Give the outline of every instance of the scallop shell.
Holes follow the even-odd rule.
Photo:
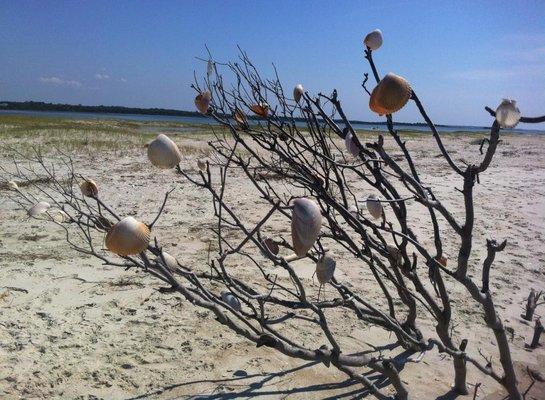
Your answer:
[[[195,105],[199,112],[206,115],[211,103],[211,94],[208,90],[198,94],[195,99]]]
[[[82,182],[81,182],[79,186],[82,193],[85,196],[94,198],[98,196],[98,187],[94,180],[86,179]]]
[[[158,256],[157,258],[156,256],[156,262],[159,262],[164,265],[170,270],[172,271],[176,269],[178,267],[178,263],[175,257],[164,251],[162,251],[162,258]]]
[[[304,89],[302,85],[301,84],[297,84],[294,88],[293,93],[294,98],[297,103],[300,101],[304,93]]]
[[[267,118],[269,110],[269,108],[268,104],[264,103],[259,103],[261,104],[256,104],[251,106],[250,109],[257,115],[263,118]]]
[[[328,255],[324,255],[316,264],[316,275],[319,282],[322,285],[328,282],[333,278],[336,265],[336,261],[332,257]]]
[[[181,160],[181,153],[177,145],[167,136],[163,134],[159,134],[149,145],[147,151],[148,158],[153,165],[162,169],[171,169],[178,165]]]
[[[263,239],[262,244],[268,249],[271,254],[276,255],[279,253],[279,247],[277,243],[271,238],[267,238],[269,237]]]
[[[516,100],[503,99],[501,103],[496,110],[496,120],[502,128],[512,128],[516,126],[520,120],[521,116],[521,112],[516,105]]]
[[[8,186],[11,190],[18,190],[18,185],[15,181],[11,180],[10,182],[9,180],[7,184]]]
[[[112,252],[121,256],[135,255],[145,250],[149,243],[151,233],[149,227],[143,223],[138,221],[132,217],[126,217],[115,224],[108,232],[105,239],[106,248]]]
[[[197,161],[197,165],[200,171],[205,172],[207,169],[207,164],[205,159],[198,159]]]
[[[381,30],[377,29],[376,29],[369,33],[368,33],[364,39],[364,43],[369,49],[374,51],[381,47],[381,46],[383,42],[382,34]]]
[[[308,251],[312,248],[319,235],[322,222],[322,217],[318,205],[314,202],[305,198],[299,198],[294,201],[293,214],[292,213],[291,229],[293,246],[296,254],[300,257],[305,256]]]
[[[353,139],[353,134],[349,131],[345,136],[345,146],[348,151],[351,155],[355,157],[359,155],[359,150],[356,144]]]
[[[391,114],[399,110],[405,106],[413,93],[409,83],[403,78],[392,73],[387,73],[374,89],[370,97],[369,105],[370,109],[380,115]]]
[[[372,216],[373,218],[377,219],[381,218],[383,212],[383,208],[377,196],[373,194],[370,194],[366,201],[366,206],[369,212]]]
[[[42,201],[37,203],[28,210],[27,212],[30,217],[35,217],[45,212],[50,208],[50,204],[44,201]]]
[[[237,311],[241,311],[241,304],[237,297],[230,292],[223,291],[222,293],[221,291],[221,298],[223,302],[227,304],[232,308]]]

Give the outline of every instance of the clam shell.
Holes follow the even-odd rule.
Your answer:
[[[45,212],[50,208],[50,204],[44,201],[42,201],[37,203],[28,210],[27,212],[30,217],[35,217]]]
[[[237,297],[230,292],[223,291],[222,293],[221,291],[221,298],[223,302],[227,304],[232,308],[237,311],[241,311],[241,304]]]
[[[257,115],[263,118],[267,118],[269,110],[269,108],[268,104],[264,103],[259,103],[261,104],[256,104],[251,106],[250,109]]]
[[[353,139],[353,134],[349,131],[345,136],[345,146],[348,151],[351,155],[355,157],[359,155],[359,150],[356,144]]]
[[[392,73],[388,73],[378,84],[371,93],[369,104],[370,109],[380,115],[391,114],[398,111],[406,105],[412,94],[412,90],[409,83],[403,78]]]
[[[143,223],[138,221],[132,217],[126,217],[115,224],[108,232],[105,239],[106,248],[112,252],[121,256],[135,255],[138,254],[146,249],[149,243],[151,233],[149,227]]]
[[[95,227],[100,230],[107,231],[113,226],[113,223],[110,221],[105,217],[101,215],[97,215],[95,220],[94,223],[95,223]]]
[[[518,123],[521,117],[521,113],[517,106],[515,100],[503,99],[502,103],[498,107],[496,110],[496,120],[502,128],[511,128],[515,127]]]
[[[202,114],[207,114],[207,112],[210,106],[211,102],[211,94],[208,90],[198,94],[195,99],[195,105],[198,111]]]
[[[93,198],[98,196],[98,187],[94,180],[86,179],[82,182],[81,182],[79,186],[81,191],[83,195],[89,197],[93,197]]]
[[[204,172],[207,170],[207,164],[205,159],[198,159],[197,161],[197,165],[199,169],[200,170]]]
[[[332,257],[328,255],[324,255],[316,264],[316,275],[319,282],[322,285],[328,282],[333,278],[336,265],[336,261]]]
[[[159,134],[148,146],[147,151],[148,158],[153,165],[162,169],[171,169],[178,165],[181,160],[181,153],[177,145],[167,136],[163,134]]]
[[[11,180],[12,181],[8,181],[7,186],[8,184],[9,189],[14,190],[18,190],[18,185],[15,181]]]
[[[381,218],[383,212],[383,208],[377,196],[373,194],[372,194],[367,198],[366,202],[366,206],[369,212],[373,218],[377,219]]]
[[[382,34],[381,30],[377,29],[376,29],[369,33],[368,33],[364,39],[364,42],[365,46],[374,51],[381,47],[381,46],[383,42]]]
[[[319,235],[322,222],[322,216],[319,207],[315,202],[305,198],[298,198],[294,202],[291,225],[292,240],[295,253],[300,257],[305,256],[308,251],[312,248]]]
[[[297,103],[300,101],[304,93],[304,89],[302,85],[301,84],[297,84],[294,88],[293,93],[294,98]]]
[[[158,256],[157,258],[156,256],[156,262],[158,262],[166,266],[169,270],[173,271],[174,270],[178,267],[178,263],[175,257],[164,251],[162,251],[162,258]],[[163,261],[164,258],[164,263]]]

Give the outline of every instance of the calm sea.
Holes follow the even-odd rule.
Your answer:
[[[194,124],[207,124],[218,125],[215,121],[210,118],[198,117],[171,116],[161,115],[127,114],[103,113],[60,112],[40,111],[7,110],[0,110],[0,115],[22,115],[46,117],[59,118],[93,120],[123,120],[148,122],[159,121],[176,122]],[[437,126],[438,131],[447,133],[464,132],[484,132],[490,129],[486,127],[464,126]],[[353,123],[355,129],[384,131],[387,130],[386,126],[370,123]],[[412,125],[396,124],[396,129],[404,131],[418,131],[427,132],[430,130],[425,126],[416,126]],[[545,130],[533,129],[516,129],[504,130],[507,132],[525,134],[545,134]]]

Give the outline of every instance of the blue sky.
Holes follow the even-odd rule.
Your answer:
[[[371,30],[379,27],[384,33],[384,45],[374,54],[380,73],[395,72],[409,80],[436,123],[486,125],[490,120],[482,109],[484,105],[496,106],[504,96],[516,99],[524,115],[542,115],[545,111],[545,1],[539,1],[372,1],[114,1],[26,1],[0,0],[0,99],[170,108],[192,110],[194,94],[190,87],[195,69],[200,75],[206,69],[194,56],[205,56],[204,44],[208,45],[217,60],[233,60],[237,54],[237,44],[245,49],[265,75],[272,74],[271,63],[277,64],[282,82],[288,87],[301,82],[310,93],[327,92],[336,87],[349,118],[373,121],[381,119],[368,109],[368,98],[361,90],[362,73],[370,71],[363,56],[362,38]],[[414,105],[410,104],[396,115],[394,119],[413,122],[421,120]]]

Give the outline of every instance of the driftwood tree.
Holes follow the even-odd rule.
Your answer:
[[[92,255],[109,265],[142,270],[166,284],[160,291],[181,293],[192,304],[212,311],[220,323],[260,346],[268,346],[290,357],[319,361],[336,368],[364,386],[363,390],[381,399],[393,398],[365,372],[376,371],[393,386],[396,398],[409,399],[409,392],[398,371],[406,359],[375,353],[347,351],[341,343],[342,335],[330,322],[333,313],[343,313],[361,324],[375,326],[392,335],[394,343],[411,353],[438,351],[447,354],[453,363],[455,392],[468,393],[466,378],[468,363],[503,385],[512,399],[522,399],[512,362],[507,334],[495,306],[489,283],[495,257],[507,243],[488,240],[479,283],[469,276],[468,268],[473,252],[474,208],[473,189],[492,162],[500,137],[500,124],[494,119],[489,136],[481,145],[482,162],[463,166],[454,160],[414,90],[409,95],[428,126],[445,163],[460,179],[464,208],[461,220],[453,215],[419,173],[418,165],[396,129],[392,115],[385,115],[388,131],[403,157],[396,157],[386,150],[382,133],[369,143],[362,143],[342,108],[338,93],[311,95],[298,89],[293,100],[285,91],[276,73],[273,79],[264,79],[243,51],[236,63],[208,60],[208,73],[204,79],[196,79],[197,105],[221,126],[215,129],[215,140],[209,141],[213,155],[199,165],[200,171],[181,163],[174,168],[175,173],[209,193],[217,223],[214,230],[218,251],[207,266],[191,265],[173,258],[161,248],[161,238],[153,237],[139,253],[118,256],[103,249],[103,237],[123,217],[90,189],[83,196],[78,186],[82,181],[71,158],[63,154],[59,159],[67,176],[62,178],[53,165],[39,151],[16,162],[14,170],[4,171],[8,180],[29,182],[34,190],[13,187],[13,199],[25,208],[45,200],[51,207],[37,210],[66,231],[66,239],[76,251]],[[501,371],[479,361],[465,339],[456,343],[452,333],[453,305],[449,288],[459,284],[482,309],[484,320],[496,339]],[[306,257],[319,264],[336,249],[351,255],[355,266],[372,277],[383,301],[369,300],[366,288],[356,288],[331,276],[320,277],[335,294],[321,297],[309,294],[309,286],[298,274],[294,261]],[[304,197],[313,200],[322,215],[321,231],[310,250],[301,254],[289,237],[265,237],[263,233],[272,218],[293,219],[293,200]],[[268,209],[259,221],[251,221],[228,202],[225,195],[233,172],[244,175]],[[425,236],[415,234],[407,203],[423,208],[431,228]],[[353,181],[362,182],[378,196],[369,205],[380,210],[377,220],[361,209],[362,194],[354,188]],[[444,230],[456,236],[460,247],[453,267],[447,267],[443,249]],[[316,337],[311,346],[288,334],[286,323],[296,324]],[[239,278],[230,260],[242,260],[254,268],[252,279]],[[364,53],[372,71],[371,80],[381,81],[369,46]],[[420,320],[432,320],[436,332],[425,334],[418,325]],[[168,201],[167,193],[156,217],[147,227],[152,231]],[[543,122],[545,118],[521,118],[522,123]],[[271,268],[282,269],[288,278],[271,273]],[[330,256],[327,273],[334,267],[334,256]],[[36,183],[38,178],[46,176],[48,184]],[[366,91],[369,80],[366,74],[363,86]],[[238,234],[226,235],[227,230]]]

